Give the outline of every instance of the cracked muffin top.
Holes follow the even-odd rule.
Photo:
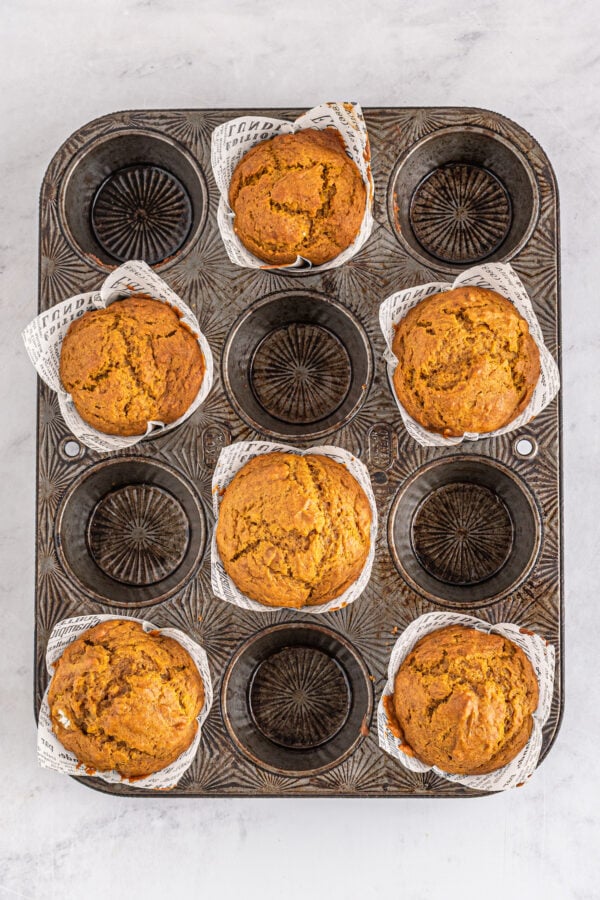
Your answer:
[[[404,750],[429,765],[434,765],[448,773],[477,775],[491,772],[509,763],[527,743],[533,727],[532,715],[538,706],[539,690],[533,666],[522,649],[501,635],[485,633],[465,626],[453,625],[429,633],[418,642],[399,667],[394,683],[393,714],[400,732]]]
[[[89,311],[72,323],[63,341],[60,362],[60,379],[82,419],[99,431],[111,435],[130,436],[144,434],[149,421],[159,421],[169,425],[185,413],[198,394],[205,372],[205,362],[197,339],[181,321],[175,310],[164,302],[137,295],[115,302],[104,309]]]
[[[503,427],[517,417],[528,405],[540,375],[539,350],[529,331],[528,324],[511,302],[492,290],[477,287],[465,286],[427,298],[411,309],[396,327],[392,350],[399,361],[392,379],[398,399],[410,415],[425,428],[448,437],[461,436],[466,432],[487,433]]]
[[[204,704],[204,686],[196,665],[186,650],[175,640],[155,632],[146,633],[138,622],[123,620],[107,620],[84,632],[65,649],[55,666],[48,697],[52,727],[58,739],[87,769],[99,771],[116,771],[124,777],[139,779],[162,769],[177,759],[193,742],[198,728],[197,718]]]
[[[282,265],[294,263],[299,255],[318,266],[334,258],[354,241],[360,229],[366,206],[366,191],[360,171],[352,159],[347,156],[343,139],[337,130],[329,128],[324,130],[308,129],[291,134],[282,134],[256,145],[245,154],[234,170],[229,188],[229,205],[235,214],[234,229],[240,240],[251,253],[268,263]]]
[[[226,489],[220,507],[216,532],[217,547],[225,570],[242,593],[267,606],[298,608],[323,604],[341,595],[360,575],[369,553],[370,541],[371,509],[363,489],[343,465],[327,457],[275,452],[254,457],[238,471]]]

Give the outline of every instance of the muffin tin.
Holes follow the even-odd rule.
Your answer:
[[[447,278],[478,261],[510,261],[529,291],[550,352],[559,358],[558,196],[552,168],[537,142],[518,125],[490,111],[460,108],[366,109],[375,184],[374,230],[364,249],[345,265],[318,274],[242,269],[229,262],[216,225],[218,194],[210,169],[210,135],[216,126],[245,112],[237,110],[130,111],[106,116],[79,129],[56,153],[43,181],[40,204],[40,313],[70,295],[98,288],[109,270],[129,255],[145,258],[193,309],[220,365],[208,400],[181,427],[125,450],[102,456],[80,445],[65,428],[55,394],[39,381],[35,713],[47,684],[44,654],[51,627],[65,617],[98,612],[142,616],[161,626],[181,627],[207,650],[216,694],[195,761],[169,796],[475,796],[476,792],[431,773],[410,773],[379,749],[373,710],[386,680],[387,662],[398,633],[422,613],[448,607],[493,622],[510,621],[538,633],[557,648],[557,666],[552,712],[544,730],[543,759],[557,734],[563,704],[560,425],[560,395],[526,429],[450,449],[420,447],[405,432],[388,382],[377,313],[381,301],[395,290]],[[211,477],[221,449],[233,441],[268,438],[310,447],[326,438],[361,458],[370,471],[380,522],[374,571],[365,593],[351,606],[319,616],[297,611],[248,612],[213,597],[210,585]],[[84,783],[110,793],[147,796],[130,785],[81,778]],[[295,119],[299,110],[263,110],[258,114]]]

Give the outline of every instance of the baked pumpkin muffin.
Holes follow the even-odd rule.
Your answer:
[[[533,725],[532,715],[538,706],[539,690],[533,666],[524,652],[506,637],[459,625],[453,625],[432,632],[419,640],[400,666],[394,681],[393,711],[407,751],[428,765],[435,765],[447,773],[477,775],[487,773],[502,767],[515,758],[529,739]]]
[[[336,257],[354,241],[358,234],[366,209],[366,189],[360,172],[354,161],[347,156],[343,139],[336,129],[329,128],[324,130],[307,129],[291,134],[282,134],[256,145],[243,156],[233,172],[229,190],[229,205],[235,214],[234,229],[240,240],[251,253],[268,263],[282,265],[294,263],[299,255],[318,266]]]
[[[410,416],[428,430],[448,437],[461,436],[466,432],[487,433],[505,426],[517,417],[528,405],[540,375],[539,350],[529,331],[528,324],[511,302],[492,290],[477,287],[465,286],[427,298],[412,308],[396,327],[392,349],[399,362],[392,378],[397,397]]]
[[[239,470],[226,489],[220,507],[216,531],[217,548],[225,570],[243,594],[267,606],[298,608],[323,604],[341,595],[360,575],[369,553],[370,541],[371,509],[363,489],[343,465],[327,457],[275,452],[254,457]]]
[[[197,339],[181,321],[175,310],[167,304],[144,296],[135,295],[102,309],[89,311],[72,323],[63,341],[60,362],[60,379],[83,420],[99,431],[112,435],[131,436],[145,433],[149,420],[170,424],[186,412],[198,393],[205,373],[205,361]]]
[[[107,620],[84,632],[66,648],[56,663],[48,694],[52,728],[62,745],[74,754],[83,767],[103,772],[115,770],[124,777],[135,778],[144,777],[164,768],[177,759],[193,743],[198,727],[197,718],[204,704],[203,682],[194,662],[186,650],[175,640],[155,632],[146,633],[139,623],[125,620]]]

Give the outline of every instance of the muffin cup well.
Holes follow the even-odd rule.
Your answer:
[[[214,177],[220,192],[217,222],[229,259],[237,265],[252,268],[294,270],[315,273],[338,267],[350,260],[362,247],[370,235],[373,225],[372,209],[374,190],[371,171],[369,141],[366,126],[360,105],[356,103],[332,102],[315,107],[292,122],[255,115],[243,116],[222,124],[213,131],[211,142],[211,160]],[[323,130],[333,126],[341,134],[348,154],[357,166],[362,176],[367,196],[365,211],[359,232],[352,244],[327,263],[314,266],[307,260],[299,256],[293,264],[277,266],[265,263],[246,249],[235,233],[233,226],[234,214],[228,203],[230,181],[234,170],[246,152],[254,146],[279,134],[292,133],[309,128]]]
[[[23,331],[23,338],[27,352],[40,377],[58,396],[60,409],[67,426],[82,444],[98,452],[109,452],[133,446],[157,431],[168,432],[187,420],[206,399],[213,383],[213,360],[210,347],[193,312],[144,261],[129,261],[113,271],[106,279],[99,291],[81,294],[65,300],[37,316]],[[145,434],[128,437],[104,434],[85,422],[77,411],[71,397],[62,387],[59,372],[62,343],[72,322],[86,312],[107,307],[112,303],[135,294],[143,294],[165,303],[174,308],[181,320],[197,338],[205,363],[205,373],[197,396],[184,415],[168,425],[158,421],[149,422]]]
[[[369,581],[374,560],[377,531],[377,509],[368,471],[362,462],[347,451],[337,447],[327,445],[300,449],[284,444],[256,441],[236,442],[223,449],[219,457],[212,480],[213,509],[215,516],[215,527],[213,531],[211,546],[211,581],[213,593],[218,597],[239,607],[257,612],[271,612],[275,609],[288,609],[292,612],[304,612],[312,614],[320,614],[337,610],[355,601],[361,595]],[[362,488],[368,500],[371,510],[370,545],[368,557],[358,579],[338,597],[320,605],[297,608],[268,606],[251,599],[240,591],[225,570],[218,551],[216,538],[219,510],[224,490],[239,470],[252,458],[278,451],[300,455],[323,455],[345,466]]]
[[[256,632],[237,649],[224,673],[221,688],[221,705],[224,722],[230,737],[239,752],[257,766],[280,776],[305,777],[324,772],[339,765],[353,753],[365,738],[371,721],[373,706],[373,686],[367,666],[354,645],[337,632],[313,622],[302,621],[274,624]]]
[[[126,779],[116,771],[106,772],[89,771],[77,759],[75,755],[64,747],[53,732],[48,701],[49,685],[45,692],[39,712],[37,748],[38,762],[43,767],[74,776],[93,776],[109,783],[129,783],[134,787],[157,790],[168,790],[174,787],[194,760],[200,740],[202,726],[210,711],[213,700],[213,691],[207,655],[203,648],[180,630],[173,628],[158,629],[151,622],[134,617],[107,615],[71,617],[63,620],[54,627],[50,635],[46,651],[46,665],[48,672],[52,678],[54,664],[66,648],[85,631],[104,621],[117,619],[138,622],[147,633],[158,631],[163,635],[174,639],[189,653],[201,676],[204,688],[204,704],[197,718],[198,729],[193,742],[175,761],[163,769],[144,778]]]
[[[378,739],[380,747],[412,772],[424,773],[432,770],[448,780],[479,791],[498,791],[516,787],[524,783],[534,772],[540,755],[542,744],[542,729],[550,714],[554,683],[555,663],[555,648],[539,636],[514,624],[505,622],[494,624],[464,614],[435,612],[423,615],[411,623],[397,640],[392,651],[388,668],[388,678],[378,705],[377,714]],[[500,634],[521,648],[533,665],[539,685],[539,700],[537,708],[533,715],[533,729],[527,744],[513,760],[503,767],[484,775],[460,775],[447,773],[434,766],[430,766],[403,751],[401,740],[392,733],[383,698],[393,696],[395,677],[400,665],[418,641],[427,634],[450,625],[461,625],[477,629],[483,632]]]
[[[494,437],[517,430],[539,414],[555,397],[561,385],[558,366],[544,343],[541,328],[526,290],[513,268],[509,264],[491,263],[471,268],[461,273],[453,283],[437,282],[421,285],[394,293],[384,300],[379,309],[379,320],[386,344],[385,356],[390,387],[408,433],[422,446],[456,446],[465,440],[474,441],[484,437]],[[488,433],[466,433],[460,437],[447,438],[426,429],[410,416],[399,400],[393,385],[393,377],[398,361],[392,349],[396,325],[405,317],[409,310],[428,297],[467,285],[493,290],[512,302],[527,322],[532,336],[540,352],[540,375],[530,401],[524,411],[504,427]]]

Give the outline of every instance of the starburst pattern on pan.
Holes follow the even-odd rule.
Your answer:
[[[544,228],[553,232],[556,230],[556,209],[555,205],[556,187],[555,179],[549,168],[548,160],[537,155],[530,154],[530,161],[534,168],[540,200],[540,223]]]
[[[38,410],[38,421],[39,425],[41,442],[43,446],[49,445],[52,446],[58,443],[67,432],[65,424],[60,411],[58,400],[58,395],[43,383],[40,386],[40,396]]]
[[[212,131],[223,122],[223,116],[192,109],[162,114],[160,118],[161,127],[170,135],[180,141],[204,159],[210,160],[210,147]]]
[[[556,573],[556,555],[558,549],[556,540],[549,538],[544,548],[532,577],[520,587],[515,597],[515,604],[511,619],[539,634],[556,645],[559,637],[559,597]]]
[[[411,590],[398,573],[395,567],[386,555],[381,554],[381,561],[376,562],[377,571],[376,575],[378,587],[377,603],[378,614],[382,621],[381,644],[380,653],[384,662],[384,673],[387,669],[392,649],[399,636],[412,621],[432,609],[432,605]]]
[[[286,794],[297,790],[303,783],[304,779],[290,778],[272,773],[253,767],[250,763],[236,759],[236,766],[235,781],[245,794],[272,795]]]
[[[471,789],[465,786],[448,781],[447,779],[431,770],[420,775],[423,791],[435,796],[473,796],[475,792]]]
[[[232,292],[232,299],[235,303],[238,313],[244,312],[251,303],[273,293],[280,292],[285,290],[297,293],[316,290],[321,291],[322,287],[321,276],[307,273],[301,275],[288,273],[283,275],[284,270],[268,270],[237,267],[235,280],[236,285]]]
[[[245,637],[249,637],[257,631],[279,624],[288,624],[293,621],[310,621],[310,619],[303,619],[303,616],[311,616],[308,611],[293,609],[271,609],[265,606],[265,609],[259,613],[253,611],[240,608],[236,608],[237,619],[239,622]]]
[[[412,198],[410,215],[414,233],[422,247],[434,256],[446,262],[465,264],[480,261],[492,254],[504,241],[511,224],[511,207],[506,191],[500,182],[490,173],[480,167],[463,164],[451,164],[436,169],[419,185]]]
[[[210,495],[211,488],[212,470],[205,464],[202,451],[204,430],[210,427],[214,428],[219,419],[210,413],[217,411],[218,405],[212,392],[206,402],[209,406],[201,408],[204,412],[197,411],[193,418],[193,425],[188,422],[184,441],[179,428],[166,435],[157,445],[157,449],[161,456],[175,465],[191,482],[199,493]]]
[[[235,773],[234,759],[225,757],[221,759],[218,766],[214,765],[214,760],[204,746],[204,730],[205,722],[203,728],[198,751],[190,767],[183,775],[177,786],[179,790],[192,794],[226,794],[231,792],[231,786]]]
[[[434,109],[422,108],[396,110],[395,121],[385,136],[387,144],[390,148],[401,146],[408,147],[426,135],[455,123],[456,113],[451,110],[445,112]]]
[[[334,444],[347,450],[358,458],[366,462],[366,455],[368,451],[368,433],[374,421],[380,420],[380,417],[388,417],[387,421],[394,417],[394,413],[388,397],[383,393],[377,383],[373,383],[370,387],[366,398],[349,421],[340,430],[336,431],[332,437],[327,439],[328,443]]]
[[[541,479],[554,488],[558,481],[559,471],[556,457],[559,443],[558,436],[554,427],[557,415],[556,407],[557,401],[555,400],[539,413],[534,420],[524,427],[523,431],[532,434],[536,440],[540,451],[536,460],[536,466],[541,466],[548,479]],[[518,438],[520,433],[511,435],[512,439]]]
[[[384,783],[384,789],[391,795],[399,795],[407,796],[424,794],[425,790],[423,783],[423,775],[406,769],[398,760],[390,756],[380,749],[380,753],[385,756]]]
[[[55,579],[61,580],[62,574],[62,570],[58,562],[54,548],[50,543],[43,547],[38,555],[37,564],[39,578],[45,586],[50,583]]]
[[[243,626],[238,620],[238,609],[225,602],[214,598],[212,594],[209,565],[205,564],[196,576],[177,597],[173,598],[163,612],[165,622],[191,635],[206,651],[217,678],[220,679],[228,660],[236,647],[246,638],[246,632]]]
[[[337,732],[346,719],[349,700],[347,683],[341,669],[329,655],[311,648],[299,646],[280,649],[261,664],[254,675],[250,696],[255,722],[262,733],[275,742],[294,749],[305,749],[318,746]]]
[[[361,597],[353,603],[335,612],[325,614],[322,618],[332,629],[340,631],[357,649],[361,653],[368,668],[375,666],[377,674],[385,671],[387,660],[383,639],[383,631],[385,627],[381,619],[377,597],[369,584]]]
[[[507,509],[495,493],[479,484],[446,484],[428,495],[415,514],[412,526],[412,539],[416,555],[424,568],[433,576],[446,583],[461,585],[477,584],[493,575],[502,567],[511,551],[513,540],[513,524]]]
[[[114,120],[111,124],[115,127],[116,126],[124,128],[142,128],[146,126],[155,127],[151,117],[146,114],[143,110],[125,110],[115,114]]]
[[[355,752],[352,756],[334,769],[315,778],[315,785],[324,790],[342,794],[356,794],[365,795],[372,791],[379,792],[384,770],[384,762],[381,754],[371,739],[367,739]]]
[[[58,186],[56,182],[51,180],[44,180],[40,194],[40,206],[42,209],[46,208],[46,215],[51,211],[56,216],[56,212],[58,193]]]
[[[527,481],[531,489],[535,494],[542,508],[546,535],[548,536],[557,529],[560,511],[559,500],[555,489],[558,481],[558,473],[554,465],[545,462],[543,453],[539,453],[535,468],[527,474]]]
[[[380,297],[381,301],[394,292],[418,285],[436,281],[451,282],[452,278],[445,273],[426,266],[416,260],[403,249],[393,235],[387,229],[383,229],[379,238],[380,242],[381,252],[385,254],[385,266],[383,271],[386,282],[385,294]]]
[[[90,272],[83,263],[79,261],[58,231],[54,231],[42,237],[40,269],[40,279],[42,296],[48,301],[50,305],[55,304],[72,296],[90,290],[97,279],[97,275]]]
[[[470,125],[476,125],[500,135],[508,140],[526,155],[535,148],[535,142],[531,135],[523,128],[506,118],[487,111],[474,109],[476,110],[468,111],[460,117]]]
[[[551,352],[555,355],[557,326],[556,315],[556,298],[558,266],[556,241],[549,232],[542,228],[537,228],[535,236],[535,242],[531,242],[512,262],[514,268],[522,279],[534,303],[534,308],[544,334],[544,339]]]
[[[552,739],[559,726],[559,722],[561,713],[561,709],[560,694],[557,698],[555,694],[552,704],[549,717],[542,729],[543,737],[543,746],[546,746]],[[555,684],[558,682],[560,665],[558,655],[556,659]]]
[[[214,309],[220,312],[224,297],[229,298],[234,291],[235,274],[231,269],[219,232],[215,230],[203,235],[200,243],[196,249],[174,263],[168,272],[168,282],[194,310],[199,318],[202,318],[204,306],[208,306],[212,313]],[[207,293],[215,297],[216,305],[207,302]],[[209,337],[205,327],[201,325],[202,331]]]
[[[227,760],[229,749],[229,742],[220,712],[218,697],[218,683],[213,680],[212,684],[214,696],[213,705],[208,716],[204,722],[202,728],[202,745],[206,755],[210,756],[213,760],[213,770],[215,760],[219,760],[219,766],[221,760]]]
[[[363,299],[367,291],[384,292],[386,285],[386,260],[384,231],[383,227],[377,227],[371,235],[363,249],[342,266],[331,269],[323,273],[322,282],[326,291],[343,302],[348,302],[356,304],[358,298]]]
[[[177,178],[167,171],[156,166],[137,165],[122,169],[104,182],[95,198],[91,215],[92,226],[98,242],[109,255],[120,262],[132,259],[142,259],[150,265],[154,265],[175,254],[181,248],[189,233],[192,220],[192,208],[189,196]]]
[[[71,583],[64,572],[57,558],[52,537],[38,545],[37,564],[38,596],[39,603],[37,615],[38,623],[48,632],[56,622],[73,614],[70,609],[76,608],[81,601],[80,597],[73,593]]]
[[[63,463],[58,456],[51,456],[40,460],[38,475],[38,500],[40,511],[50,525],[55,516],[59,501],[71,482],[73,477],[72,467]]]
[[[126,486],[110,493],[101,499],[94,509],[88,528],[88,541],[91,553],[98,567],[110,577],[122,583],[136,586],[156,584],[174,572],[183,560],[189,541],[189,521],[181,504],[168,492],[151,485],[139,484]]]
[[[291,323],[275,330],[263,340],[253,358],[251,377],[255,394],[259,402],[269,414],[286,423],[315,423],[334,413],[347,396],[351,382],[351,362],[344,346],[336,336],[326,329],[316,325]]]
[[[558,437],[554,428],[556,417],[555,401],[543,410],[530,422],[517,431],[500,436],[495,439],[495,457],[518,473],[529,485],[543,505],[547,494],[555,495],[559,475],[556,457],[558,446]],[[521,439],[531,438],[537,445],[537,454],[529,458],[521,458],[515,454],[515,445]]]

